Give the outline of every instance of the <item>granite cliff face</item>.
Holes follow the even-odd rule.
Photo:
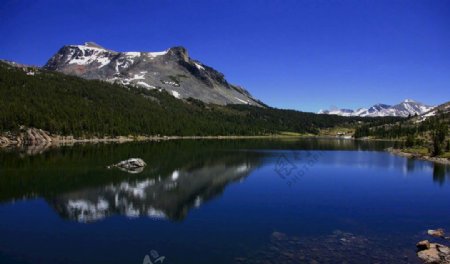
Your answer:
[[[223,74],[210,67],[190,58],[186,49],[182,47],[174,47],[162,52],[118,52],[106,49],[92,42],[88,42],[83,45],[70,45],[62,47],[45,65],[44,69],[60,72],[81,77],[87,79],[98,79],[110,82],[115,82],[126,85],[133,85],[148,89],[156,89],[165,90],[174,96],[181,99],[194,98],[204,102],[223,105],[228,104],[247,104],[259,106],[263,104],[251,96],[248,91],[238,86],[228,83]]]

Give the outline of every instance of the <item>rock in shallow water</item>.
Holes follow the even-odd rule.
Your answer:
[[[429,249],[422,250],[417,253],[418,256],[424,263],[429,264],[450,264],[450,251],[448,247],[440,244],[434,243],[430,243],[430,245]]]
[[[143,171],[143,169],[146,165],[146,164],[142,159],[138,158],[131,158],[120,162],[119,163],[108,166],[108,168],[116,167],[120,169],[129,173],[139,173]]]
[[[450,264],[450,248],[444,245],[436,243],[431,243],[427,240],[423,240],[416,244],[418,250],[417,255],[424,263],[429,264]],[[428,230],[427,234],[434,237],[445,238],[445,233],[443,229],[437,229],[435,230]]]
[[[436,237],[444,237],[445,235],[445,233],[443,229],[439,228],[440,229],[432,230],[431,229],[427,231],[428,235]]]
[[[417,247],[419,251],[429,249],[430,247],[430,242],[428,240],[424,240],[419,242],[416,244],[416,248]]]

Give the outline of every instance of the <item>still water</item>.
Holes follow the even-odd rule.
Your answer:
[[[383,151],[391,143],[383,142],[357,142],[349,140],[314,139],[296,140],[194,140],[64,147],[51,149],[42,152],[30,150],[4,150],[0,152],[0,263],[419,263],[415,255],[415,243],[426,237],[425,230],[440,227],[450,229],[450,167],[396,156]],[[140,157],[148,164],[143,171],[136,174],[105,167],[130,157]]]

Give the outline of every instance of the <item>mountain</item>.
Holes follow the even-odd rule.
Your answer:
[[[375,117],[395,116],[398,117],[407,117],[410,115],[420,115],[430,111],[435,107],[420,103],[410,99],[407,99],[402,102],[396,105],[378,104],[374,105],[369,108],[360,108],[356,110],[346,109],[320,110],[318,113],[321,114],[325,114],[345,116]]]
[[[24,131],[21,127],[42,129],[51,137],[66,135],[78,138],[87,138],[111,136],[188,136],[267,135],[289,132],[302,133],[318,133],[320,129],[354,124],[362,122],[386,122],[398,119],[393,117],[381,118],[345,117],[333,115],[321,115],[291,110],[286,110],[242,104],[221,105],[209,104],[190,98],[183,100],[177,99],[163,89],[148,89],[137,86],[116,84],[98,80],[90,80],[53,71],[49,71],[38,68],[22,68],[0,61],[0,145],[8,140],[2,140],[5,136],[9,141],[18,139]]]
[[[437,151],[438,149],[442,150],[444,146],[448,149],[450,146],[450,142],[444,140],[450,136],[448,128],[450,127],[450,102],[446,102],[433,108],[433,109],[420,115],[409,117],[411,118],[402,118],[396,122],[388,123],[368,123],[360,125],[356,130],[354,134],[356,138],[363,137],[369,137],[381,139],[387,139],[404,140],[404,142],[400,141],[396,143],[396,148],[414,148],[406,151],[410,151],[415,155],[435,155],[442,151]],[[416,152],[420,150],[420,154]],[[439,141],[434,140],[439,138]],[[435,136],[440,135],[439,137]]]
[[[248,91],[241,87],[228,83],[223,74],[208,66],[189,57],[187,50],[182,47],[175,47],[159,52],[118,52],[110,50],[92,42],[88,42],[83,45],[68,45],[61,48],[45,65],[44,69],[55,71],[88,79],[98,79],[113,83],[138,86],[147,89],[165,90],[175,97],[183,99],[194,98],[204,102],[222,105],[231,104],[246,104],[260,106],[264,104],[252,97]]]
[[[446,102],[433,108],[429,111],[425,112],[413,119],[414,122],[417,123],[423,122],[431,117],[433,117],[437,116],[438,118],[450,114],[450,102]]]

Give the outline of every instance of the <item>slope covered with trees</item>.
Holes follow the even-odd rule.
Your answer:
[[[387,139],[402,140],[397,143],[397,148],[410,148],[412,152],[421,152],[421,154],[427,154],[435,156],[450,152],[450,135],[449,131],[450,119],[450,112],[449,110],[448,103],[437,107],[434,114],[429,116],[415,116],[390,124],[381,124],[375,125],[375,123],[362,125],[355,130],[355,138],[370,137],[382,139]]]
[[[221,135],[267,135],[287,131],[301,133],[317,133],[320,129],[345,124],[384,122],[399,120],[391,118],[375,118],[345,117],[307,113],[291,110],[281,110],[268,107],[264,108],[246,105],[233,105],[223,106],[207,104],[194,99],[182,100],[177,99],[165,92],[157,89],[150,90],[129,86],[108,83],[103,81],[89,80],[34,68],[15,67],[0,61],[0,131],[17,131],[20,126],[41,128],[54,134],[65,135],[73,135],[77,137],[131,135],[165,135],[192,136]]]

